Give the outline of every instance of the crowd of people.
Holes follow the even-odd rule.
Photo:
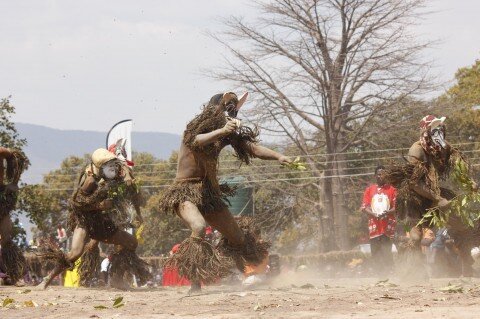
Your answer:
[[[234,219],[224,200],[236,192],[228,185],[220,183],[218,177],[219,155],[223,148],[230,145],[240,161],[248,165],[253,158],[278,161],[282,165],[290,166],[292,162],[290,158],[258,144],[258,130],[245,125],[237,116],[247,97],[227,92],[213,96],[201,112],[186,127],[178,155],[177,175],[169,188],[163,191],[160,203],[161,211],[177,215],[191,230],[191,236],[173,247],[164,267],[154,269],[136,254],[138,241],[134,233],[126,230],[143,224],[141,208],[144,204],[140,188],[135,179],[132,167],[134,163],[127,159],[122,139],[107,149],[99,148],[92,153],[91,162],[82,172],[78,185],[69,202],[70,209],[67,228],[58,225],[55,236],[37,242],[38,255],[50,266],[49,272],[42,280],[38,287],[45,289],[62,274],[76,275],[81,286],[104,285],[124,289],[130,287],[132,282],[139,286],[159,283],[159,277],[165,285],[165,277],[174,284],[190,284],[192,292],[201,290],[202,285],[216,282],[231,275],[235,268],[255,282],[255,274],[264,273],[268,267],[270,242],[261,237],[261,229],[250,219]],[[379,275],[389,275],[393,269],[392,243],[402,250],[412,249],[420,252],[423,246],[434,275],[439,275],[441,266],[451,264],[454,251],[461,265],[460,274],[472,275],[471,241],[466,241],[462,235],[463,228],[457,224],[450,224],[433,232],[435,236],[426,236],[428,228],[423,218],[426,212],[433,208],[447,210],[450,203],[452,193],[440,186],[440,181],[449,177],[452,167],[465,160],[461,153],[445,141],[445,119],[427,115],[421,122],[421,138],[410,147],[406,163],[377,167],[375,171],[376,183],[369,186],[364,193],[361,209],[368,217],[368,228],[373,267]],[[0,269],[9,283],[16,284],[28,270],[24,255],[13,240],[10,213],[14,209],[19,189],[18,184],[25,165],[25,158],[21,152],[0,147],[0,238],[1,252]],[[409,229],[402,232],[396,226],[400,215]],[[126,211],[128,207],[133,207],[136,214],[131,221]],[[471,191],[477,191],[478,185],[471,179]]]

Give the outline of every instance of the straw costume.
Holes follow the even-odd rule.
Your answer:
[[[192,230],[192,235],[182,242],[177,252],[167,262],[167,266],[178,269],[180,275],[188,278],[192,283],[192,290],[200,289],[200,283],[209,283],[229,274],[233,265],[243,270],[245,263],[260,264],[268,254],[269,243],[263,240],[248,227],[240,228],[229,211],[225,199],[236,191],[226,184],[220,184],[218,178],[218,161],[221,150],[228,145],[232,147],[237,157],[242,163],[249,164],[253,158],[276,160],[283,164],[291,163],[288,158],[274,151],[258,145],[258,129],[243,125],[237,117],[238,111],[245,101],[247,94],[238,99],[237,95],[231,92],[213,96],[200,114],[195,117],[186,127],[179,153],[177,176],[173,183],[163,194],[160,203],[160,211],[179,215]],[[214,247],[204,239],[205,229],[207,223],[220,232],[223,237],[218,248]]]

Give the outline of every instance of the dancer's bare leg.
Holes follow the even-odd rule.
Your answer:
[[[134,236],[123,230],[118,230],[113,236],[109,238],[104,241],[105,243],[112,244],[117,246],[118,251],[125,250],[131,251],[135,251],[138,245],[138,241]],[[120,272],[114,272],[111,276],[109,283],[110,287],[119,289],[124,290],[128,290],[129,286],[124,280],[124,273]]]
[[[204,217],[209,225],[220,232],[228,241],[229,244],[235,247],[242,247],[245,241],[245,237],[243,232],[238,225],[233,216],[227,208],[223,208],[225,209],[215,212],[210,213]]]
[[[87,237],[87,232],[84,228],[77,227],[74,231],[72,241],[72,246],[71,250],[67,253],[66,258],[69,263],[73,263],[82,255],[84,248],[85,244],[85,240]],[[54,278],[61,273],[66,269],[65,265],[57,265],[48,276],[43,279],[42,283],[38,287],[41,289],[46,289],[50,284],[53,279]]]
[[[191,236],[200,238],[204,238],[205,234],[206,223],[205,219],[196,205],[189,201],[186,201],[180,205],[178,213],[179,216],[184,222],[192,231]]]
[[[206,223],[205,219],[198,208],[190,201],[186,201],[180,205],[178,213],[179,216],[184,222],[192,231],[191,236],[199,238],[204,238],[205,234]],[[192,281],[191,286],[190,293],[192,292],[201,291],[201,283]]]
[[[242,248],[244,244],[245,240],[245,236],[243,232],[238,225],[233,216],[227,208],[216,212],[210,213],[204,217],[210,225],[221,233],[228,241],[229,245],[238,248]],[[245,266],[243,260],[240,258],[235,258],[236,267],[241,271],[243,271]]]

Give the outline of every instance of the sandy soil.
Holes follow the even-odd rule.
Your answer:
[[[361,279],[314,279],[310,276],[288,275],[276,279],[274,282],[253,288],[245,288],[238,286],[213,286],[205,288],[201,295],[187,296],[188,287],[170,288],[138,289],[126,292],[116,290],[52,287],[45,291],[37,291],[30,287],[0,287],[0,306],[7,297],[15,300],[10,305],[0,308],[0,318],[170,318],[480,318],[480,279],[437,279],[421,283],[402,283],[394,278],[384,283],[375,278]],[[124,306],[117,308],[111,307],[118,296],[123,296]],[[455,286],[445,292],[440,290],[450,284]],[[108,309],[96,309],[95,306],[104,306]]]

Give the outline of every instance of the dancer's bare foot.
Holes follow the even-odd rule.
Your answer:
[[[202,289],[201,288],[201,284],[199,283],[192,283],[190,288],[188,292],[188,295],[198,294],[201,293]]]

